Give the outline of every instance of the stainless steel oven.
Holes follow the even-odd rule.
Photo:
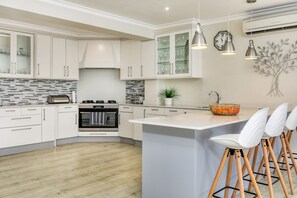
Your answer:
[[[117,132],[118,130],[118,105],[116,104],[83,104],[79,105],[79,131],[82,132],[98,131],[107,132]]]

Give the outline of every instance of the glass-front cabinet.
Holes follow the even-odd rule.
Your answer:
[[[157,72],[157,76],[170,77],[186,77],[190,75],[191,60],[190,45],[191,31],[185,31],[181,32],[177,32],[164,35],[160,35],[156,37],[156,52]]]
[[[0,77],[20,77],[24,78],[29,77],[33,77],[33,35],[29,34],[0,30]]]

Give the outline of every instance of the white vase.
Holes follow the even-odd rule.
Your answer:
[[[172,98],[165,98],[165,106],[172,106]]]

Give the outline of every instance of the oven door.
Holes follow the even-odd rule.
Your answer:
[[[118,109],[116,108],[99,108],[101,109],[95,108],[80,108],[79,111],[79,130],[82,131],[117,131],[118,129]]]

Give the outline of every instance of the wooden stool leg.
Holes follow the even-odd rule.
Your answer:
[[[287,198],[289,197],[287,189],[282,175],[278,164],[276,158],[274,154],[274,152],[272,148],[273,148],[270,143],[269,141],[268,144],[268,148],[270,152],[270,155],[275,166],[275,169],[280,179],[281,184],[284,192],[285,193],[285,197]]]
[[[253,153],[254,148],[250,148],[248,154],[248,159],[250,159],[250,158]],[[242,172],[244,173],[246,169],[245,162],[242,168]],[[236,194],[236,190],[233,190],[232,197],[233,198],[235,198]],[[236,188],[240,187],[239,186],[239,181],[237,180],[235,187]]]
[[[270,165],[268,157],[267,147],[268,141],[266,140],[262,140],[261,142],[263,151],[264,159],[266,167],[266,174],[268,183],[270,198],[274,198],[273,190],[272,185],[271,176],[270,169]]]
[[[236,162],[237,166],[238,179],[240,192],[240,198],[244,198],[245,197],[244,192],[243,178],[242,171],[241,160],[240,162],[241,155],[240,150],[236,150],[235,153]]]
[[[249,162],[248,158],[247,158],[244,150],[242,150],[243,154],[244,162],[246,165],[251,180],[255,190],[258,198],[262,198],[262,196],[259,189],[253,173],[251,168]]]
[[[293,185],[291,173],[290,168],[289,162],[288,161],[287,152],[285,140],[285,137],[284,132],[281,136],[281,140],[283,149],[284,157],[286,165],[288,176],[289,183],[290,185],[291,194],[294,195]]]
[[[257,159],[259,149],[259,145],[257,146],[256,146],[253,158],[252,169],[253,173],[255,170]],[[252,184],[250,181],[249,184],[248,191],[251,191]]]
[[[212,198],[214,192],[218,182],[221,174],[223,170],[225,164],[229,153],[229,148],[226,148],[221,160],[218,170],[215,177],[211,188],[208,195],[208,198]]]
[[[284,139],[286,144],[286,147],[289,153],[291,160],[293,164],[294,170],[295,168],[295,172],[297,175],[297,167],[296,162],[293,155],[290,145],[289,140],[288,142],[288,138],[285,137]]]
[[[232,173],[233,157],[234,157],[234,152],[233,151],[230,151],[229,159],[228,168],[226,182],[226,188],[227,187],[229,187],[230,186],[230,182]],[[227,198],[228,198],[229,193],[229,189],[227,188],[225,190],[225,192],[224,197]],[[232,154],[231,152],[232,152],[233,152]]]

